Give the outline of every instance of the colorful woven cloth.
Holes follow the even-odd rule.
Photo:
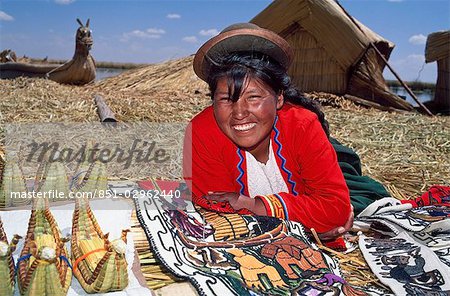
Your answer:
[[[434,186],[428,191],[414,200],[406,202],[391,198],[387,198],[374,202],[357,217],[355,225],[370,228],[384,235],[384,239],[377,239],[365,237],[360,237],[359,244],[365,258],[372,270],[382,282],[389,286],[398,295],[448,295],[450,288],[450,187]]]
[[[433,205],[437,205],[450,206],[450,187],[446,186],[442,186],[434,185],[426,192],[419,197],[413,200],[402,200],[401,203],[409,203],[413,205],[413,207],[419,207]]]
[[[213,212],[194,207],[192,203],[165,196],[153,194],[144,194],[135,199],[137,216],[149,240],[154,252],[162,263],[176,276],[190,280],[201,295],[342,295],[384,295],[381,291],[366,290],[348,285],[341,276],[339,265],[330,257],[322,252],[309,241],[301,224],[270,217],[258,217],[234,214]]]
[[[365,258],[373,272],[377,275],[381,282],[389,286],[396,295],[447,295],[450,291],[450,268],[444,264],[435,253],[428,248],[418,243],[405,232],[403,232],[393,238],[379,239],[366,237],[365,235],[360,236],[359,245]]]

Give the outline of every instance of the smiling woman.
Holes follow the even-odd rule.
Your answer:
[[[294,54],[288,43],[276,34],[252,24],[245,23],[230,26],[204,44],[197,53],[194,60],[194,70],[198,76],[209,84],[212,98],[212,106],[206,108],[191,121],[185,138],[184,157],[184,176],[193,193],[193,202],[205,208],[221,212],[233,212],[277,217],[300,222],[307,227],[317,230],[323,240],[335,239],[351,227],[353,220],[348,189],[338,164],[336,154],[328,138],[328,125],[317,105],[305,98],[291,85],[287,70]]]
[[[275,94],[269,87],[259,80],[246,78],[244,85],[239,97],[235,101],[230,97],[230,93],[236,94],[238,91],[229,90],[227,78],[222,76],[218,82],[213,98],[214,113],[218,126],[227,137],[238,146],[251,153],[260,162],[266,163],[268,159],[268,154],[270,135],[276,115],[276,111],[282,107],[283,103],[283,96]]]

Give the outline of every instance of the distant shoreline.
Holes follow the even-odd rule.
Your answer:
[[[418,81],[408,82],[407,81],[405,82],[412,90],[417,91],[430,90],[428,89],[434,90],[435,88],[435,83],[423,82]],[[386,82],[389,87],[399,87],[403,88],[399,81],[395,80],[387,80]]]
[[[142,63],[143,64],[133,63],[128,63],[108,62],[97,62],[96,60],[96,67],[98,68],[102,68],[121,69],[133,69],[142,67],[147,66],[152,64],[148,64]]]
[[[138,68],[146,66],[151,65],[151,63],[128,63],[112,62],[96,61],[96,67],[98,68],[121,69],[125,70]],[[435,83],[415,81],[411,82],[406,82],[409,87],[414,91],[435,90]],[[390,87],[399,87],[403,88],[399,81],[393,80],[386,80],[387,85]],[[45,63],[54,64],[63,64],[68,60],[57,60],[49,59],[45,61]],[[43,63],[42,59],[29,58],[30,63]]]
[[[123,69],[133,69],[151,65],[150,63],[129,63],[111,62],[95,61],[96,67],[99,68]],[[69,60],[63,60],[49,59],[47,60],[43,59],[27,58],[30,63],[34,63],[63,64]]]

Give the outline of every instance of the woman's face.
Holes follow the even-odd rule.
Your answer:
[[[240,97],[237,102],[231,102],[231,95],[228,91],[227,78],[223,77],[218,80],[217,86],[213,98],[213,105],[215,118],[222,132],[239,147],[250,152],[257,158],[263,153],[267,154],[271,132],[277,112],[282,106],[284,102],[283,95],[277,95],[270,87],[260,80],[246,76]]]

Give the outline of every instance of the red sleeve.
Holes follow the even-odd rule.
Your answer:
[[[313,228],[319,232],[325,232],[334,228],[344,225],[348,218],[351,210],[349,192],[342,173],[338,164],[336,154],[331,144],[325,134],[319,121],[315,118],[307,122],[296,133],[293,139],[295,146],[296,160],[300,170],[301,184],[297,184],[300,193],[296,196],[292,194],[283,192],[266,196],[258,196],[263,202],[266,208],[268,216],[272,216],[300,222],[307,228]]]
[[[208,128],[202,125],[202,129],[191,128],[198,123],[192,121],[186,130],[184,141],[183,158],[183,176],[194,197],[200,197],[208,193],[208,191],[222,191],[235,192],[235,187],[232,181],[233,180],[222,159],[220,151],[220,143],[214,143],[215,140],[213,135],[206,136],[208,133]]]

